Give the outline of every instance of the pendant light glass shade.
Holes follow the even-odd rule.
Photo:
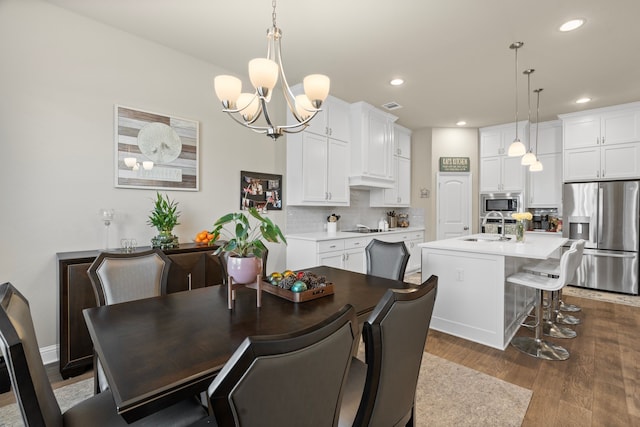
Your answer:
[[[518,139],[513,141],[510,145],[508,149],[508,156],[511,157],[516,157],[523,156],[526,152],[526,148],[522,142]]]
[[[518,95],[517,86],[518,68],[517,53],[519,48],[523,46],[523,42],[515,42],[510,45],[510,48],[515,50],[515,119],[516,133],[514,141],[510,145],[508,149],[508,157],[516,157],[523,156],[526,152],[526,148],[520,140],[518,136]]]
[[[521,165],[525,166],[529,166],[535,163],[537,160],[536,156],[530,151],[529,151],[522,157],[521,161]]]
[[[543,164],[538,160],[536,160],[536,161],[534,164],[530,165],[529,170],[531,172],[538,172],[543,170]]]

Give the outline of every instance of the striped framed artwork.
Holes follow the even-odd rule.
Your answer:
[[[196,121],[115,105],[115,186],[121,188],[199,191],[199,123]]]

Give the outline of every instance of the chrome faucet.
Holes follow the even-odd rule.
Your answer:
[[[501,212],[497,211],[492,211],[488,213],[487,213],[483,221],[482,226],[486,225],[488,218],[493,215],[498,215],[501,219],[502,233],[502,240],[505,240],[505,221],[504,216]]]

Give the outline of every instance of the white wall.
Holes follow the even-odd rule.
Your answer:
[[[0,283],[11,281],[30,301],[40,347],[57,344],[56,330],[58,299],[56,252],[100,249],[104,241],[104,226],[97,214],[100,207],[115,208],[117,217],[110,230],[110,246],[118,246],[121,237],[135,237],[142,247],[156,232],[145,223],[156,191],[114,188],[114,104],[196,120],[200,123],[200,192],[170,191],[169,196],[179,202],[181,224],[174,230],[182,242],[189,242],[200,229],[210,228],[216,218],[239,207],[239,182],[240,170],[283,174],[285,165],[285,138],[276,142],[242,128],[222,113],[212,88],[212,78],[225,70],[39,1],[1,0],[0,7],[0,140],[2,151],[0,158]],[[285,246],[270,247],[269,265],[274,269],[284,268]],[[284,224],[284,212],[269,213],[277,224]]]
[[[431,206],[436,204],[432,190],[432,183],[433,179],[432,172],[431,156],[432,146],[432,128],[424,128],[412,132],[411,143],[412,143],[411,152],[411,207],[415,209],[421,209],[424,213],[425,241],[429,241],[435,239],[435,233],[434,224],[432,221],[433,214]],[[421,197],[421,189],[426,189],[430,190],[429,197]]]

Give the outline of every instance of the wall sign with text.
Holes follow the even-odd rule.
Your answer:
[[[470,172],[470,164],[469,157],[440,157],[439,162],[439,172]]]

